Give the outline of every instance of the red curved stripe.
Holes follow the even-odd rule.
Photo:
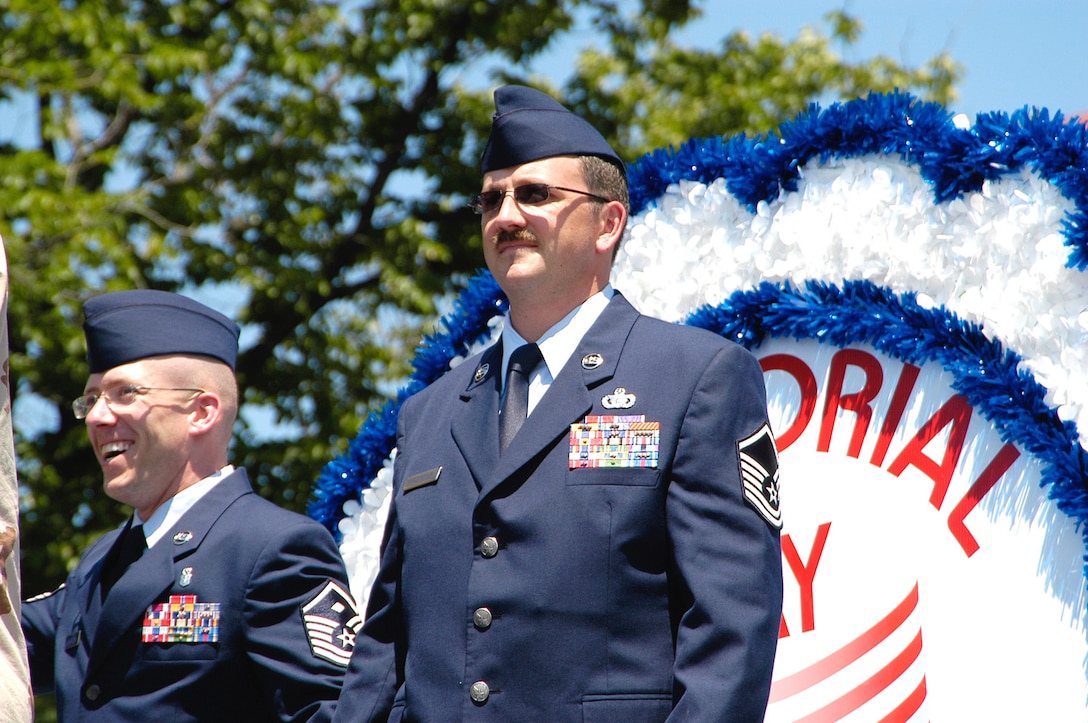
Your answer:
[[[917,582],[909,594],[885,617],[857,638],[821,660],[791,675],[773,682],[769,702],[773,703],[796,694],[828,678],[868,653],[900,626],[916,608],[919,599]]]
[[[807,716],[797,719],[796,723],[821,723],[840,720],[844,716],[854,711],[873,698],[903,674],[919,657],[922,647],[922,636],[920,630],[905,649],[877,673],[840,698]]]
[[[920,709],[926,697],[926,682],[924,674],[919,684],[915,689],[899,706],[886,716],[881,719],[879,723],[904,723]]]

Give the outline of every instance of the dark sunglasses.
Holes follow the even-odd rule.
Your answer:
[[[531,183],[518,186],[510,190],[492,190],[479,193],[472,197],[468,203],[468,207],[478,214],[490,213],[498,210],[507,194],[512,194],[516,202],[520,205],[538,205],[548,201],[553,190],[565,191],[582,195],[592,198],[600,202],[607,203],[610,199],[585,191],[539,183]]]

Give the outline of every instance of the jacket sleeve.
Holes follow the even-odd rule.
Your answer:
[[[54,669],[55,661],[54,654],[59,616],[67,593],[67,587],[63,585],[55,591],[44,594],[23,602],[22,611],[22,626],[27,648],[33,691],[36,696],[54,692],[55,678]]]
[[[404,627],[402,618],[400,588],[401,548],[397,518],[396,490],[400,488],[400,476],[397,472],[407,467],[403,434],[406,416],[405,407],[401,408],[398,421],[397,462],[395,466],[393,492],[382,544],[379,570],[370,592],[363,626],[344,681],[344,689],[337,705],[334,722],[389,721],[400,719],[392,711],[395,698],[404,681]]]
[[[295,524],[289,524],[270,539],[256,560],[245,593],[246,653],[255,667],[267,700],[272,701],[278,718],[283,721],[329,720],[340,692],[346,660],[338,663],[327,647],[315,646],[306,616],[311,605],[331,595],[335,601],[348,600],[350,604],[339,604],[336,609],[345,609],[343,622],[347,622],[354,611],[343,561],[329,532],[311,520],[301,520]],[[334,646],[343,643],[334,637],[330,642]]]
[[[697,383],[682,423],[667,501],[667,523],[674,556],[673,613],[678,627],[674,667],[675,720],[762,721],[767,704],[782,607],[782,566],[778,526],[767,521],[746,499],[740,465],[740,442],[758,433],[767,422],[766,396],[761,369],[753,356],[739,346],[730,346],[718,352]],[[771,462],[777,469],[777,457],[771,446]]]

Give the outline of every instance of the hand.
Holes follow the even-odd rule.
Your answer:
[[[13,551],[16,539],[16,532],[15,528],[5,525],[0,530],[0,614],[6,614],[11,612],[12,608],[7,589],[6,570],[6,561]]]

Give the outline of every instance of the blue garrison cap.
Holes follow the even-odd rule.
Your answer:
[[[218,359],[234,369],[238,350],[239,327],[228,317],[192,299],[172,293],[154,290],[131,290],[104,294],[88,299],[84,305],[84,324],[90,373],[99,373],[120,365],[148,357],[171,354],[196,354]]]
[[[481,159],[481,172],[483,173],[549,157],[568,155],[589,155],[602,157],[616,164],[621,170],[625,170],[623,162],[599,132],[587,121],[570,111],[545,93],[525,86],[509,85],[498,88],[494,93],[496,111],[494,115],[490,137]]]

